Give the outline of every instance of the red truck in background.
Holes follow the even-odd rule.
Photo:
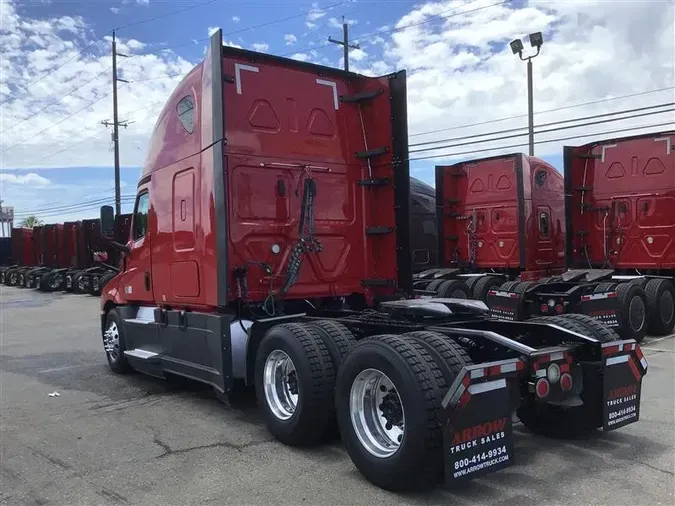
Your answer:
[[[675,289],[672,282],[675,272],[675,158],[672,148],[675,132],[669,131],[590,143],[582,146],[564,148],[565,184],[565,211],[569,232],[566,239],[566,258],[570,269],[559,276],[535,283],[503,286],[488,296],[488,303],[496,316],[509,319],[573,312],[589,315],[614,328],[622,335],[641,341],[646,334],[663,335],[670,333],[675,325]]]
[[[500,322],[488,318],[484,302],[452,299],[413,299],[406,81],[405,71],[376,78],[222,45],[222,30],[214,31],[204,60],[189,73],[171,95],[154,128],[149,153],[139,183],[128,243],[111,242],[122,254],[119,274],[105,284],[101,297],[101,341],[112,372],[121,373],[133,369],[159,377],[182,376],[211,385],[218,393],[230,395],[245,387],[254,388],[264,422],[275,438],[288,445],[317,445],[338,429],[355,467],[372,483],[390,490],[409,489],[444,480],[450,484],[496,471],[513,463],[512,412],[533,432],[561,436],[589,433],[599,427],[610,430],[638,421],[640,383],[648,367],[639,346],[632,340],[620,341],[615,333],[583,315],[566,315],[529,322]],[[111,206],[101,208],[101,233],[112,237],[115,217]],[[635,388],[636,395],[610,406],[607,396],[620,387]],[[477,427],[497,427],[494,437],[483,437]],[[616,423],[618,410],[629,414]]]
[[[12,228],[11,235],[11,256],[14,264],[0,269],[0,283],[10,286],[17,286],[27,270],[35,265],[37,261],[37,256],[33,240],[33,229],[21,228]]]
[[[444,297],[466,297],[486,301],[489,290],[515,279],[526,281],[562,273],[565,269],[565,239],[566,235],[563,176],[551,165],[540,159],[518,153],[461,162],[452,166],[436,166],[436,190],[438,265],[415,275],[415,288]]]

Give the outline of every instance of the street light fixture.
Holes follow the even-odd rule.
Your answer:
[[[543,36],[541,32],[536,32],[529,35],[530,45],[536,49],[536,53],[532,55],[524,57],[523,54],[524,46],[522,41],[518,39],[511,41],[510,46],[513,54],[518,54],[522,61],[527,61],[527,74],[528,96],[528,120],[529,142],[529,155],[534,156],[534,138],[533,115],[533,84],[532,59],[539,55],[543,41]]]

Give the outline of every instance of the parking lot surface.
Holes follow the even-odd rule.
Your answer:
[[[102,349],[99,326],[98,299],[83,295],[53,294],[0,287],[0,504],[61,505],[152,505],[225,504],[247,505],[468,504],[513,505],[567,504],[639,505],[674,504],[675,477],[674,337],[646,339],[643,346],[650,368],[643,382],[640,421],[619,430],[573,441],[561,441],[532,436],[522,425],[515,426],[516,465],[450,491],[439,488],[416,494],[391,494],[371,485],[357,472],[339,441],[316,449],[292,449],[273,441],[252,406],[231,408],[218,401],[210,390],[197,385],[173,385],[137,374],[119,376],[110,372]]]

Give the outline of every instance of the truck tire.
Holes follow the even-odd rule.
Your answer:
[[[441,402],[447,388],[447,383],[435,360],[419,342],[396,335],[381,335],[361,340],[347,357],[338,375],[336,386],[336,412],[342,439],[354,465],[370,482],[383,489],[394,491],[418,489],[436,483],[442,475],[443,461]]]
[[[257,350],[254,373],[255,391],[262,418],[271,434],[279,441],[290,446],[312,445],[321,441],[326,433],[334,416],[334,403],[335,372],[329,351],[320,338],[316,336],[302,324],[287,323],[274,326],[267,330]]]
[[[464,278],[464,282],[466,286],[468,289],[468,297],[473,299],[474,298],[473,293],[474,288],[479,279],[480,279],[484,276],[471,276],[467,278]]]
[[[332,362],[333,368],[336,374],[345,358],[357,343],[356,339],[349,329],[340,323],[330,320],[321,320],[305,324],[308,329],[314,336],[319,338],[328,349]],[[339,436],[339,430],[336,419],[334,417],[327,429],[325,436],[328,439],[337,439]]]
[[[434,292],[437,291],[438,287],[446,280],[443,279],[437,279],[432,281],[426,286],[425,290]]]
[[[403,337],[410,338],[421,343],[426,349],[429,354],[435,359],[445,378],[447,385],[451,385],[464,366],[473,364],[468,354],[459,344],[439,333],[427,331],[416,331],[403,334]]]
[[[508,281],[504,283],[499,287],[500,292],[501,291],[509,291],[516,285],[520,283],[520,281]]]
[[[583,314],[577,314],[571,313],[569,314],[561,315],[562,318],[579,324],[586,328],[592,337],[603,343],[620,340],[619,335],[610,327],[590,316]]]
[[[349,329],[340,323],[330,320],[321,320],[305,324],[307,328],[317,337],[321,340],[328,349],[336,374],[344,359],[356,344],[356,339]]]
[[[650,280],[649,278],[643,278],[637,278],[627,282],[630,283],[637,285],[643,289],[646,289],[646,286]]]
[[[594,288],[593,293],[601,293],[610,291],[615,289],[618,284],[619,283],[613,282],[601,282]]]
[[[103,275],[100,280],[100,286],[101,292],[103,289],[109,281],[113,279],[113,278],[118,274],[114,272],[110,272]]]
[[[647,299],[648,317],[648,333],[651,335],[666,335],[671,333],[675,325],[675,289],[670,280],[664,279],[650,279],[646,285],[645,290]]]
[[[530,281],[526,281],[524,282],[518,282],[517,284],[512,287],[511,291],[518,294],[523,295],[527,289],[536,284],[538,283]]]
[[[438,287],[437,294],[439,298],[444,298],[469,299],[469,290],[464,282],[460,279],[455,279],[453,280],[446,280]]]
[[[18,277],[17,286],[21,288],[26,288],[27,279],[27,275],[24,273],[20,273]]]
[[[472,291],[471,298],[475,300],[479,300],[485,302],[487,301],[487,295],[489,291],[498,287],[501,285],[501,279],[497,277],[488,275],[486,276],[482,276],[475,284]]]
[[[647,298],[644,290],[638,284],[632,283],[620,283],[616,288],[618,303],[619,301],[619,315],[618,313],[619,326],[617,332],[623,339],[633,339],[640,344],[646,335],[647,325]]]
[[[516,411],[520,420],[526,428],[535,434],[560,439],[575,438],[590,433],[602,425],[602,397],[597,397],[599,392],[584,390],[581,395],[584,402],[582,406],[565,407],[548,404],[536,401],[533,395],[527,396]],[[530,321],[544,323],[550,322],[578,333],[586,335],[593,335],[593,331],[587,326],[583,325],[579,319],[569,317],[585,316],[569,314],[549,317],[538,317]]]
[[[106,317],[106,325],[103,337],[104,350],[108,346],[111,348],[105,350],[110,369],[115,373],[120,374],[126,373],[131,369],[124,353],[126,348],[123,321],[117,310],[113,308],[108,313]]]

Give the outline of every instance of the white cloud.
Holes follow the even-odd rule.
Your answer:
[[[211,26],[207,28],[208,35],[209,37],[219,29],[219,27],[215,26],[216,27]]]
[[[120,8],[114,7],[110,7],[110,11],[114,13],[115,14],[119,14],[120,10]]]
[[[291,45],[297,42],[297,37],[293,34],[286,34],[285,33],[284,38],[286,45]]]
[[[349,61],[361,61],[367,58],[368,54],[362,49],[351,49],[349,53]]]
[[[0,1],[1,32],[0,39],[3,55],[0,63],[0,168],[22,168],[84,166],[111,166],[113,158],[110,149],[110,131],[99,123],[105,119],[111,119],[111,104],[109,43],[107,39],[95,43],[90,26],[79,16],[65,16],[30,18],[17,12],[14,1]],[[149,137],[159,112],[181,77],[169,77],[190,71],[195,64],[169,51],[161,51],[157,54],[137,54],[147,46],[143,40],[118,38],[118,50],[134,57],[118,59],[120,76],[131,84],[119,83],[120,118],[135,122],[120,133],[121,164],[131,166],[142,164]],[[77,55],[93,43],[81,56]]]
[[[507,5],[493,6],[490,0],[463,2],[445,0],[420,4],[394,25],[401,30],[370,41],[384,48],[384,57],[367,65],[352,51],[353,70],[374,75],[406,68],[408,75],[408,120],[412,144],[527,126],[526,65],[512,54],[508,45],[512,38],[543,30],[545,41],[540,54],[534,61],[534,94],[535,112],[650,90],[675,86],[674,6],[660,2],[607,2],[598,0],[579,3],[560,0],[533,2],[519,8]],[[586,138],[536,145],[536,155],[562,154],[562,144],[591,142],[602,132],[632,127],[636,130],[609,135],[617,137],[642,133],[647,125],[675,121],[675,115],[669,113],[594,126],[575,128],[536,136],[537,141],[587,134]],[[535,115],[535,124],[673,101],[675,92],[671,89],[660,93]],[[527,136],[512,139],[456,146],[473,140],[439,143],[452,146],[434,151],[418,151],[429,146],[410,146],[411,157],[462,153],[527,142]],[[512,116],[516,119],[469,128],[461,126]],[[461,154],[465,158],[496,155],[499,151]],[[431,135],[413,135],[438,129],[449,130]],[[526,146],[506,150],[526,151]],[[403,29],[430,20],[435,21]]]
[[[43,186],[48,186],[51,182],[50,180],[35,173],[17,174],[2,172],[0,172],[0,183],[4,184],[13,185]]]
[[[238,23],[240,21],[240,17],[238,16],[234,16],[231,18],[233,22]]]
[[[290,56],[292,57],[289,58],[304,62],[309,60],[310,56],[306,53],[296,53]]]
[[[150,1],[151,0],[136,0],[136,3],[139,5],[149,5]]]
[[[269,48],[269,44],[265,43],[253,43],[251,46],[252,49],[257,52],[266,52]]]
[[[316,21],[326,16],[326,11],[320,9],[318,2],[312,2],[312,10],[310,10],[307,16],[307,20],[311,22]]]
[[[329,20],[329,26],[332,28],[338,29],[342,29],[343,25],[343,21],[342,20],[335,17],[331,17]],[[345,22],[350,26],[356,25],[358,22],[357,20],[349,19],[345,19]]]
[[[308,21],[304,24],[310,29],[315,29],[317,26],[317,24]]]

